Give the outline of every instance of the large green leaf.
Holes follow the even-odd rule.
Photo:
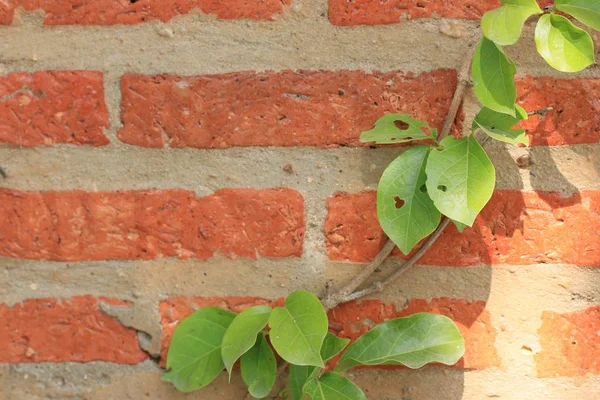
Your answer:
[[[591,36],[585,31],[577,27],[566,18],[559,15],[548,14],[541,17],[537,24],[535,32],[535,40],[538,52],[546,61],[550,66],[562,72],[575,72],[580,71],[591,65],[595,62],[594,45]]]
[[[441,216],[434,204],[427,194],[425,167],[430,151],[430,146],[416,146],[404,152],[390,164],[384,172],[378,186],[377,195],[377,202],[378,220],[383,230],[404,254],[408,254],[418,242],[432,233],[439,224]]]
[[[304,387],[304,393],[308,394],[312,400],[367,400],[366,396],[359,387],[347,378],[335,372],[327,372],[320,377],[311,379]]]
[[[189,392],[204,387],[214,380],[223,370],[224,366],[221,356],[221,347],[223,336],[236,315],[229,311],[214,307],[206,307],[195,312],[190,316],[182,321],[175,330],[172,338],[167,357],[167,366],[168,372],[161,378],[165,381],[172,382],[175,387],[182,392]]]
[[[526,134],[524,129],[515,129],[515,125],[523,119],[527,119],[527,114],[520,106],[516,105],[517,109],[517,117],[512,116],[496,112],[487,108],[483,108],[474,119],[472,128],[475,129],[479,128],[490,137],[500,141],[516,145],[519,144],[529,145],[529,138]]]
[[[374,128],[361,134],[360,141],[364,143],[374,142],[377,144],[390,144],[407,142],[417,140],[423,140],[437,137],[437,130],[429,127],[427,123],[412,118],[407,114],[387,114],[376,121]]]
[[[596,30],[600,30],[600,2],[592,0],[555,0],[555,8],[571,15],[580,21]]]
[[[489,39],[500,45],[511,45],[515,43],[519,40],[524,23],[531,16],[542,13],[542,11],[535,0],[501,0],[502,6],[485,13],[481,20],[481,25],[484,35]]]
[[[317,367],[291,365],[289,373],[289,382],[292,400],[302,400],[302,390],[306,382],[316,376],[321,369]],[[329,332],[328,331],[320,352],[322,359],[326,362],[341,352],[347,345],[351,341],[348,339],[340,338]]]
[[[515,116],[516,89],[514,78],[516,71],[515,65],[502,50],[502,49],[489,39],[483,37],[479,43],[473,56],[471,72],[474,86],[474,92],[481,103],[486,107],[498,112]]]
[[[403,365],[412,369],[416,369],[433,362],[449,365],[455,364],[464,354],[464,340],[454,322],[445,316],[426,313],[419,313],[407,317],[390,320],[377,326],[350,345],[341,358],[335,370],[341,371],[358,365]]]
[[[267,396],[271,391],[276,380],[277,372],[277,363],[274,353],[264,335],[260,334],[256,343],[249,351],[242,355],[240,364],[241,368],[241,373],[243,381],[247,384],[249,393],[254,397],[259,399]]]
[[[448,217],[465,225],[472,226],[476,217],[492,196],[495,185],[495,170],[493,165],[486,153],[474,136],[458,139],[447,137],[441,143],[441,149],[434,149],[430,154],[426,168],[427,179],[426,183],[429,195],[440,212]]]
[[[247,309],[235,317],[233,321],[224,335],[221,350],[222,357],[225,367],[231,376],[232,368],[236,361],[256,343],[258,333],[265,328],[268,322],[272,309],[266,306],[256,306]]]
[[[320,354],[321,347],[328,330],[328,320],[324,309],[318,298],[308,291],[296,291],[288,296],[283,307],[278,307],[273,310],[269,322],[271,343],[279,355],[287,362],[298,365],[309,365],[323,367],[324,362]]]

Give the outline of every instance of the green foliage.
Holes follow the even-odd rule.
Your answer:
[[[518,144],[529,145],[529,138],[525,133],[525,129],[515,129],[515,125],[520,121],[528,118],[526,111],[516,104],[517,115],[516,117],[496,112],[487,108],[483,108],[475,118],[473,124],[473,130],[480,129],[489,136],[494,139],[508,143],[518,145]]]
[[[214,380],[224,369],[224,365],[221,355],[221,346],[224,334],[235,317],[234,313],[215,307],[208,307],[197,311],[180,323],[173,335],[167,358],[167,372],[162,379],[173,383],[176,388],[183,392],[188,392],[202,388]]]
[[[347,348],[336,367],[336,371],[342,371],[358,365],[402,365],[413,369],[420,368],[428,363],[435,362],[450,365],[454,364],[464,355],[464,340],[455,324],[448,318],[444,316],[424,313],[420,313],[407,317],[390,320],[379,325],[361,337]]]
[[[304,392],[313,400],[367,400],[365,395],[358,386],[352,382],[352,381],[340,374],[335,372],[327,372],[320,377],[311,379],[304,387]]]
[[[495,184],[495,170],[493,165],[486,153],[473,135],[467,138],[457,139],[449,136],[440,142],[441,148],[432,150],[426,167],[427,179],[426,183],[429,195],[440,212],[452,219],[471,227],[476,217],[492,196]]]
[[[435,139],[437,136],[437,130],[429,127],[425,122],[419,121],[412,118],[407,114],[386,114],[377,121],[373,129],[362,133],[360,139],[364,143],[374,142],[377,144],[394,144],[408,142],[418,140]]]
[[[256,398],[264,398],[270,393],[276,380],[277,368],[277,362],[273,351],[265,337],[265,333],[261,333],[258,338],[255,345],[242,356],[240,364],[242,379],[248,386],[249,393]]]
[[[383,174],[378,186],[377,197],[378,218],[382,228],[389,238],[393,240],[404,254],[408,254],[418,242],[433,232],[440,222],[441,215],[427,194],[425,168],[430,151],[430,146],[416,146],[404,152],[390,164]],[[398,204],[403,200],[403,205]]]
[[[236,361],[245,353],[257,343],[257,335],[267,326],[272,309],[266,306],[256,306],[247,309],[236,316],[224,335],[222,343],[221,352],[222,357],[225,367],[231,377],[232,368]]]
[[[592,0],[556,0],[555,5],[556,9],[571,15],[581,22],[596,30],[600,30],[600,2]]]
[[[594,55],[594,45],[591,36],[585,31],[577,27],[566,18],[558,15],[545,15],[540,18],[536,27],[535,36],[535,40],[538,52],[546,61],[549,65],[558,70],[564,72],[577,72],[582,70],[591,65],[595,62]]]
[[[292,364],[324,367],[324,361],[319,353],[328,330],[328,321],[327,316],[318,298],[308,291],[298,291],[293,293],[286,299],[284,307],[278,307],[273,310],[269,322],[271,343],[279,355],[286,361]]]
[[[337,372],[323,372],[324,364],[343,351],[350,341],[328,332],[328,321],[324,308],[315,296],[306,291],[296,291],[288,296],[283,306],[273,309],[263,306],[252,307],[237,315],[228,311],[213,307],[202,308],[181,322],[174,332],[167,359],[168,372],[163,376],[163,380],[172,382],[178,390],[186,392],[202,388],[214,380],[227,367],[230,372],[233,365],[239,358],[242,379],[251,395],[256,398],[266,398],[272,391],[277,378],[277,364],[275,352],[286,361],[293,360],[289,372],[289,391],[293,400],[303,400],[309,397],[314,400],[367,399],[361,390],[347,378]],[[449,339],[448,318],[433,315],[428,319],[426,314],[417,314],[413,319],[418,322],[416,329],[403,329],[397,322],[389,321],[375,328],[372,332],[396,330],[399,334],[393,341],[377,342],[362,353],[367,362],[363,364],[353,356],[353,365],[368,365],[376,351],[391,354],[403,345],[407,348],[419,343],[428,348],[418,352],[434,351],[443,354],[438,357],[431,357],[432,361],[448,361],[448,350],[440,344],[436,348],[432,345]],[[355,344],[374,336],[367,333],[348,349],[356,348]],[[422,362],[429,356],[423,355]],[[267,321],[271,331],[266,329]],[[317,354],[313,354],[315,346]],[[426,329],[429,333],[424,335]]]
[[[542,11],[535,0],[502,0],[502,6],[499,7],[484,14],[481,20],[481,27],[486,37],[499,45],[510,45],[514,44],[519,40],[524,23],[531,16],[542,13]]]
[[[484,37],[478,44],[473,56],[471,73],[474,86],[474,92],[481,103],[486,107],[497,112],[515,116],[516,89],[514,78],[516,72],[516,68],[513,62],[508,57],[501,48],[497,46],[494,42]]]

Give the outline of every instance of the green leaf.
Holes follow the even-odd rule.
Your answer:
[[[514,78],[516,71],[515,65],[495,43],[484,37],[483,37],[479,43],[473,56],[471,73],[474,85],[474,92],[481,103],[486,107],[498,112],[515,116],[516,89]]]
[[[302,400],[302,390],[305,383],[317,375],[320,370],[318,367],[290,365],[289,382],[292,400]],[[348,339],[340,338],[329,332],[328,332],[326,336],[320,352],[322,358],[326,362],[341,352],[347,345],[351,341]]]
[[[581,22],[591,27],[596,30],[600,30],[600,2],[591,0],[555,0],[555,8],[571,15]]]
[[[485,13],[481,20],[481,26],[485,36],[499,45],[510,45],[514,44],[519,40],[524,23],[531,16],[542,13],[542,11],[535,0],[501,0],[502,6]]]
[[[351,340],[344,338],[340,338],[333,334],[328,332],[326,336],[322,347],[320,352],[322,359],[326,362],[333,358],[343,350],[348,344]]]
[[[392,162],[384,172],[378,186],[377,195],[377,205],[378,217],[381,227],[388,236],[399,248],[404,254],[408,254],[418,242],[432,233],[439,224],[441,215],[427,193],[425,167],[431,148],[427,146],[417,146],[407,150]]]
[[[367,400],[366,396],[359,387],[347,378],[335,372],[327,372],[320,377],[311,379],[304,387],[304,393],[308,394],[312,400]]]
[[[373,129],[362,133],[359,140],[364,143],[373,142],[377,144],[387,144],[402,143],[417,140],[434,139],[437,135],[437,130],[429,127],[427,123],[412,118],[407,114],[387,114],[377,120]],[[428,135],[425,131],[425,129],[429,131]]]
[[[454,220],[451,220],[452,222],[456,227],[459,233],[462,233],[467,226],[468,225],[466,225]]]
[[[274,354],[264,334],[260,334],[258,339],[253,347],[241,357],[241,373],[243,381],[248,385],[249,393],[254,397],[260,399],[266,397],[271,391],[276,380],[277,370],[277,362]]]
[[[223,337],[227,329],[235,317],[235,313],[215,307],[207,307],[195,312],[190,316],[182,321],[176,328],[172,338],[167,357],[167,366],[168,372],[161,378],[165,381],[172,382],[177,389],[183,392],[189,392],[204,387],[214,380],[223,370],[224,366],[221,356],[221,346]]]
[[[224,336],[221,348],[221,354],[225,367],[231,377],[232,368],[236,361],[256,343],[258,333],[267,325],[272,309],[266,306],[256,306],[247,309],[235,317]]]
[[[524,129],[513,129],[518,122],[522,119],[522,108],[516,105],[520,109],[516,117],[494,111],[487,108],[482,109],[475,118],[472,127],[474,130],[478,128],[492,138],[504,142],[517,145],[520,144],[529,145],[529,138],[526,134]],[[525,120],[527,117],[526,112],[525,114]]]
[[[310,292],[302,291],[296,291],[288,296],[283,307],[278,307],[273,310],[269,322],[271,343],[279,355],[286,361],[292,364],[324,367],[324,361],[319,353],[328,330],[328,319],[320,300]]]
[[[591,36],[585,31],[575,26],[566,18],[560,15],[548,14],[541,17],[537,24],[535,32],[535,40],[538,52],[546,61],[550,66],[562,72],[575,72],[580,71],[595,63],[594,54],[594,45]]]
[[[412,369],[416,369],[433,362],[448,365],[454,365],[464,354],[464,340],[454,322],[445,316],[426,313],[419,313],[407,317],[390,320],[377,326],[350,345],[341,358],[335,370],[341,371],[359,365],[403,365]]]
[[[445,138],[440,144],[442,149],[434,149],[430,154],[426,168],[427,179],[426,183],[429,195],[440,212],[458,222],[471,226],[478,214],[491,198],[495,184],[495,170],[493,165],[486,153],[473,135],[462,139],[456,139],[452,137]]]

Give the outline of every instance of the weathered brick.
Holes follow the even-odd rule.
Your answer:
[[[20,146],[50,145],[58,143],[66,143],[97,146],[106,145],[109,141],[103,132],[103,128],[109,127],[108,114],[104,99],[103,76],[101,72],[87,71],[45,71],[32,73],[13,73],[0,77],[0,143],[7,143]]]
[[[10,307],[4,304],[0,305],[0,362],[17,363],[40,362],[77,362],[106,361],[124,364],[137,364],[148,357],[139,347],[136,331],[123,326],[115,319],[103,313],[98,306],[99,301],[115,305],[126,305],[126,303],[111,299],[81,296],[63,300],[50,298],[44,299],[30,299]]]
[[[138,1],[120,0],[98,0],[92,1],[56,0],[52,1],[40,0],[8,0],[0,4],[0,24],[9,24],[13,22],[15,8],[21,6],[28,11],[40,9],[46,13],[45,24],[50,25],[97,25],[136,24],[154,20],[168,21],[176,16],[189,13],[197,9],[207,14],[212,14],[221,19],[239,19],[272,20],[284,11],[290,0],[256,0],[252,1],[240,0],[142,0]]]
[[[496,335],[496,331],[490,321],[490,316],[485,307],[485,303],[480,301],[472,303],[454,299],[440,298],[429,301],[421,299],[414,299],[405,307],[399,310],[393,305],[374,300],[347,303],[330,312],[330,326],[340,329],[339,336],[355,339],[362,334],[367,332],[373,325],[389,319],[405,316],[420,312],[430,312],[445,315],[454,320],[457,324],[466,341],[466,351],[465,356],[456,366],[475,370],[499,365],[499,360],[494,346]],[[161,302],[160,309],[162,320],[162,340],[161,357],[164,365],[173,332],[178,323],[197,309],[210,306],[215,306],[228,309],[239,313],[250,306],[259,305],[277,306],[283,304],[283,298],[273,302],[267,300],[253,297],[227,297],[195,298],[173,297]]]
[[[588,374],[600,374],[600,305],[580,311],[562,314],[555,312],[547,311],[542,314],[542,325],[538,332],[542,349],[536,356],[537,371],[540,377],[563,376],[582,376]]]
[[[552,111],[543,116],[533,116],[521,123],[531,138],[532,145],[566,145],[592,143],[600,143],[600,79],[557,79],[550,77],[526,77],[517,80],[518,92],[518,103],[529,111],[552,107]]]
[[[600,267],[600,191],[587,191],[565,198],[556,193],[543,192],[497,191],[476,221],[473,228],[468,228],[460,235],[454,226],[450,226],[421,260],[420,265],[465,266],[487,264],[513,264],[518,265],[548,263],[559,263]],[[387,239],[379,225],[376,214],[376,192],[369,191],[356,194],[338,193],[328,200],[328,214],[325,224],[326,241],[329,259],[339,261],[368,262],[377,254]]]
[[[123,127],[118,135],[123,142],[140,146],[160,148],[168,147],[223,148],[235,146],[357,146],[360,133],[369,128],[385,112],[403,112],[429,122],[432,126],[441,127],[451,101],[456,84],[456,72],[452,70],[437,70],[417,75],[402,72],[324,71],[242,72],[207,76],[185,77],[170,75],[149,76],[125,75],[120,83],[123,95],[122,110]]]
[[[251,189],[223,189],[210,196],[197,198],[193,192],[178,190],[162,190],[107,192],[28,192],[4,189],[0,193],[0,255],[19,258],[65,261],[121,259],[130,260],[175,256],[185,259],[192,257],[207,259],[219,251],[231,257],[237,256],[254,258],[258,255],[276,257],[301,256],[304,228],[304,205],[302,196],[294,190],[286,189],[255,190]]]

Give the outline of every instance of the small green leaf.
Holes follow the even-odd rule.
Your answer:
[[[555,5],[556,9],[571,15],[581,22],[591,27],[596,30],[600,30],[600,2],[589,0],[556,0]]]
[[[472,67],[471,73],[474,85],[474,92],[481,103],[486,107],[498,112],[515,116],[516,89],[514,78],[516,71],[515,65],[495,43],[484,37],[483,37],[479,43],[473,56]]]
[[[450,218],[471,227],[476,217],[492,196],[495,185],[495,170],[493,165],[486,153],[474,136],[458,139],[447,137],[440,143],[442,150],[434,149],[430,154],[426,168],[427,179],[426,183],[429,195],[440,212]]]
[[[302,400],[302,390],[306,382],[316,376],[320,370],[318,367],[290,365],[289,379],[290,389],[292,396],[292,400]],[[320,352],[322,358],[326,362],[341,352],[347,345],[351,341],[348,339],[340,338],[329,332],[328,331]]]
[[[381,227],[388,236],[399,248],[404,254],[408,254],[418,242],[432,233],[439,224],[441,215],[427,193],[425,167],[431,148],[427,146],[417,146],[407,150],[392,162],[384,172],[378,186],[377,195],[377,203],[378,217]]]
[[[271,391],[276,380],[277,370],[277,363],[274,353],[264,335],[260,334],[256,343],[252,348],[241,357],[241,373],[243,381],[247,384],[249,393],[254,397],[260,399],[266,397]]]
[[[304,387],[304,393],[308,394],[312,400],[367,400],[366,396],[359,387],[347,378],[335,372],[327,372],[320,377],[311,379]]]
[[[335,370],[341,371],[359,365],[402,365],[414,369],[420,368],[426,364],[435,362],[450,365],[454,364],[464,355],[464,340],[454,322],[445,316],[426,313],[419,313],[407,317],[390,320],[377,326],[350,345],[341,358]]]
[[[451,220],[456,227],[459,233],[462,233],[467,226],[468,225],[466,225],[454,220]]]
[[[524,23],[531,16],[542,13],[542,11],[535,0],[501,0],[502,6],[485,13],[481,20],[481,26],[485,36],[499,45],[510,45],[514,44],[519,40]]]
[[[326,336],[322,347],[320,352],[321,356],[325,362],[329,361],[330,359],[334,357],[342,351],[348,344],[351,340],[344,338],[340,338],[333,334],[328,332]]]
[[[478,128],[494,139],[515,145],[520,144],[529,145],[529,138],[526,134],[524,129],[513,129],[518,122],[522,119],[522,108],[516,105],[519,109],[516,117],[496,112],[487,108],[483,108],[475,118],[472,127],[474,130]],[[524,117],[527,117],[526,112]]]
[[[177,389],[183,392],[189,392],[204,387],[214,380],[223,370],[224,366],[221,356],[221,347],[223,336],[236,315],[229,311],[214,307],[207,307],[195,312],[179,324],[174,332],[168,352],[167,361],[168,372],[161,378],[165,381],[172,382]]]
[[[256,343],[258,333],[265,328],[268,322],[272,309],[266,306],[255,306],[247,309],[235,317],[224,336],[221,349],[221,353],[224,364],[230,376],[233,366],[238,359],[251,348]]]
[[[434,139],[437,135],[437,130],[430,128],[427,123],[412,118],[407,114],[387,114],[377,120],[373,129],[362,133],[359,140],[364,143],[374,142],[377,144],[387,144],[402,143],[417,140]],[[429,131],[428,135],[425,131],[425,129]]]
[[[328,319],[320,300],[310,292],[302,291],[296,291],[288,296],[283,307],[278,307],[273,310],[269,322],[271,328],[270,335],[272,345],[280,356],[289,363],[299,365],[309,365],[323,367],[324,363],[320,353],[323,342],[328,330]]]
[[[575,26],[566,18],[560,15],[548,14],[541,17],[537,24],[535,32],[535,40],[538,52],[546,61],[550,66],[562,72],[578,72],[595,63],[594,54],[594,45],[591,36],[585,31]]]

